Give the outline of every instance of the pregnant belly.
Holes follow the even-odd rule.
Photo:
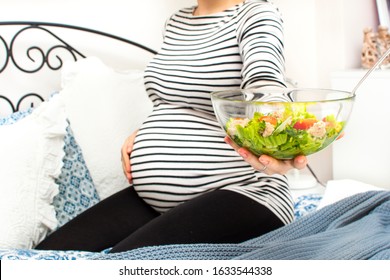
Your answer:
[[[171,115],[162,115],[154,113],[143,125],[136,138],[131,156],[131,166],[134,186],[140,196],[157,210],[163,212],[202,193],[236,183],[239,177],[248,175],[248,165],[223,141],[224,133],[215,121],[184,113]]]

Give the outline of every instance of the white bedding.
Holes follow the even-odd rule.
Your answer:
[[[59,175],[63,165],[64,152],[63,147],[67,124],[62,100],[58,96],[49,104],[43,104],[27,117],[14,124],[0,126],[0,176],[1,180],[0,189],[0,248],[30,248],[36,245],[45,238],[49,231],[55,229],[58,223],[52,199],[58,194],[58,186],[54,181]]]
[[[343,179],[339,180],[329,180],[326,186],[326,190],[321,201],[318,206],[318,210],[326,206],[336,202],[344,198],[351,196],[355,194],[361,193],[369,191],[375,191],[384,190],[384,189],[376,186],[364,183],[359,181],[348,179]]]

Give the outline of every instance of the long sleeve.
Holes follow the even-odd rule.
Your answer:
[[[284,76],[285,68],[283,22],[279,12],[271,3],[263,3],[259,5],[253,0],[251,7],[243,11],[243,13],[237,27],[237,38],[239,45],[239,49],[243,60],[242,75],[243,79],[241,87],[246,88],[264,86],[274,86],[285,87],[285,80]]]

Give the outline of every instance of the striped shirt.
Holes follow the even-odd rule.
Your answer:
[[[267,1],[248,0],[220,13],[204,16],[193,16],[194,7],[183,9],[177,12],[167,21],[162,46],[145,70],[145,84],[147,92],[154,105],[154,110],[141,127],[135,140],[131,160],[134,188],[143,199],[156,210],[162,213],[181,203],[207,192],[218,189],[234,191],[246,196],[266,206],[286,224],[292,221],[293,217],[292,201],[286,177],[278,174],[272,176],[256,171],[239,156],[223,139],[225,134],[217,121],[211,104],[210,93],[214,91],[274,85],[284,86],[284,67],[282,22],[277,9]]]

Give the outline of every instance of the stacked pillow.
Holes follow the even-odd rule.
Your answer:
[[[150,113],[152,109],[152,104],[145,91],[143,80],[143,71],[139,70],[117,71],[105,65],[102,61],[94,56],[75,62],[65,62],[62,72],[62,88],[61,93],[64,97],[67,116],[77,141],[80,146],[100,198],[104,199],[114,193],[128,187],[128,182],[123,174],[120,153],[121,148],[125,140],[132,132],[138,128]]]
[[[56,218],[58,222],[57,228],[61,226],[82,212],[98,202],[100,200],[85,162],[81,149],[75,139],[69,123],[67,122],[66,132],[64,136],[64,142],[63,149],[65,153],[62,160],[63,164],[61,171],[58,178],[54,178],[55,182],[58,186],[59,192],[53,199],[53,203],[56,213]],[[32,108],[28,109],[28,110],[16,112],[6,117],[0,119],[0,126],[13,124],[29,115],[33,112]],[[55,102],[48,102],[45,109],[53,107],[57,110]],[[21,162],[17,165],[20,166]]]
[[[73,135],[72,129],[69,125],[66,130],[67,132],[64,137],[64,149],[65,155],[63,159],[63,166],[60,175],[54,180],[58,184],[59,190],[58,195],[54,197],[53,204],[56,211],[56,217],[58,221],[58,228],[98,202],[100,199],[92,180],[90,173],[83,156],[81,149]]]
[[[44,238],[49,231],[55,229],[58,224],[54,207],[52,203],[53,199],[58,193],[58,187],[54,180],[59,176],[63,165],[62,160],[64,156],[63,148],[67,125],[64,104],[60,97],[55,97],[50,103],[44,103],[32,113],[14,124],[0,126],[0,225],[0,248],[31,248]],[[14,115],[8,119],[17,119]],[[9,123],[9,120],[1,123]]]
[[[121,167],[120,149],[126,137],[139,127],[153,107],[145,92],[143,84],[143,73],[139,70],[124,72],[115,71],[96,58],[87,58],[76,62],[67,62],[64,66],[62,76],[62,90],[48,101],[41,104],[38,108],[15,113],[5,118],[0,118],[0,211],[0,248],[32,248],[50,233],[104,198],[128,186]]]

